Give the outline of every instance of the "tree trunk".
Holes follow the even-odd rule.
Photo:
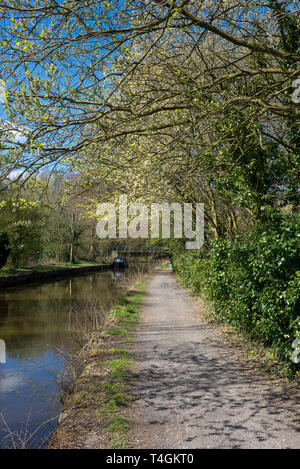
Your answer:
[[[70,255],[69,262],[73,264],[74,262],[74,229],[75,215],[76,214],[72,213],[71,218],[71,236],[70,251]]]

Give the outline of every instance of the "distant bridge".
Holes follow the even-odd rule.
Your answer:
[[[150,255],[152,254],[162,256],[166,256],[170,254],[163,248],[161,247],[147,247],[143,246],[137,247],[128,247],[130,246],[116,244],[113,249],[112,254],[115,255],[121,254],[134,255]]]

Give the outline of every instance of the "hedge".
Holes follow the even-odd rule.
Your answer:
[[[265,345],[274,347],[277,354],[295,368],[291,361],[292,344],[295,339],[300,339],[300,292],[299,249],[300,233],[299,215],[283,216],[277,215],[264,224],[253,229],[233,240],[224,239],[215,241],[206,257],[196,250],[173,256],[173,267],[185,285],[190,288],[196,293],[204,293],[213,303],[216,317],[250,333],[256,338],[261,340]]]

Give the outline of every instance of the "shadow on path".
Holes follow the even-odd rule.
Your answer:
[[[192,301],[184,291],[178,287],[174,279],[169,272],[160,272],[151,282],[146,302],[143,322],[140,328],[136,350],[137,373],[132,377],[135,391],[133,410],[137,422],[132,434],[133,447],[146,448],[300,448],[299,421],[297,417],[296,399],[286,401],[275,389],[274,385],[265,381],[263,377],[246,368],[233,357],[231,348],[215,337],[212,330],[198,318]]]

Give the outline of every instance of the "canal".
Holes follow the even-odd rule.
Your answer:
[[[35,448],[45,448],[56,426],[61,407],[62,390],[71,377],[72,369],[71,363],[78,350],[83,346],[85,338],[92,329],[100,326],[106,312],[134,278],[138,272],[150,269],[147,260],[134,261],[134,266],[122,272],[110,271],[88,274],[44,284],[0,291],[0,339],[6,350],[0,356],[0,448],[26,447]]]

